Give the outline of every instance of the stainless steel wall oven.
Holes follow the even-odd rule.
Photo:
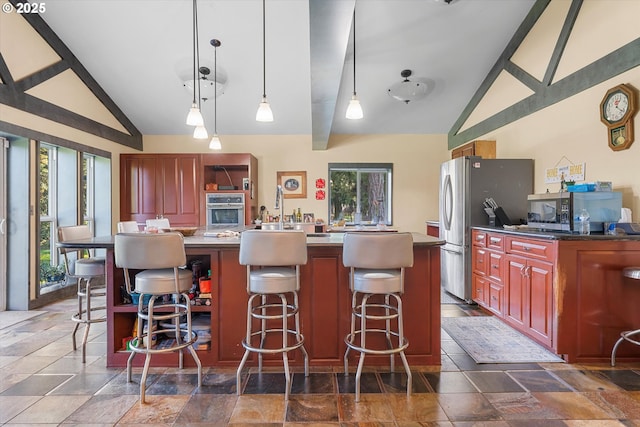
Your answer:
[[[224,227],[236,227],[245,225],[245,197],[244,193],[206,193],[206,223],[207,227],[217,226]]]

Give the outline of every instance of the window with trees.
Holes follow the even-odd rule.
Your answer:
[[[391,207],[392,191],[392,179],[393,165],[389,163],[330,163],[328,172],[329,180],[329,218],[331,222],[342,221],[348,225],[387,224],[392,225],[392,211]]]

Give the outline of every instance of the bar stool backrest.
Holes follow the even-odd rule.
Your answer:
[[[353,232],[351,233],[345,233],[343,241],[343,266],[348,267],[367,269],[396,269],[413,266],[413,241],[411,233],[389,232]]]
[[[284,266],[303,265],[307,263],[307,255],[306,234],[301,230],[282,231],[278,230],[248,230],[241,233],[239,261],[240,265],[271,266]]]
[[[169,232],[165,233],[120,233],[114,236],[114,253],[116,266],[120,268],[135,269],[158,269],[178,267],[182,266],[186,264],[186,258],[184,246],[184,240],[182,234],[177,232]]]
[[[93,237],[90,229],[88,225],[78,225],[74,226],[64,226],[58,227],[58,241],[63,242],[73,240],[89,239]],[[70,264],[73,260],[68,255],[73,253],[77,253],[77,258],[81,258],[83,253],[90,253],[86,250],[65,248],[59,248],[60,253],[63,257],[64,262],[67,274],[71,274]]]
[[[117,227],[118,234],[119,233],[132,233],[137,232],[140,230],[136,221],[121,221],[123,222],[118,222]]]

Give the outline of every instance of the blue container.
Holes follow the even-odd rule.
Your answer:
[[[139,293],[132,293],[131,295],[132,299],[132,303],[135,305],[138,305],[139,301],[140,295]],[[145,296],[144,294],[143,303],[144,305],[148,305],[149,302],[152,296],[153,295],[147,294]]]
[[[589,184],[586,183],[584,184],[573,185],[567,186],[567,191],[572,192],[591,192],[595,191],[596,185],[591,183]]]

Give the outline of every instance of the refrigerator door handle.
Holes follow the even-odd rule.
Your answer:
[[[446,230],[450,230],[452,221],[453,209],[453,190],[450,176],[448,173],[445,177],[443,187],[444,188],[443,195],[443,199],[442,203],[443,209],[442,215],[444,224]]]

